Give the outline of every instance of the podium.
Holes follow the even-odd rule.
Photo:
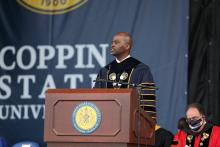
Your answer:
[[[44,137],[44,141],[47,143],[47,147],[137,147],[138,140],[141,146],[153,146],[155,141],[155,131],[154,133],[155,124],[152,118],[142,109],[139,110],[138,93],[136,89],[51,89],[46,92],[45,105]],[[138,131],[138,123],[140,128]]]

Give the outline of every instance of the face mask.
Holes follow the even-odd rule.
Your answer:
[[[202,119],[197,119],[199,120],[189,120],[188,122],[189,126],[192,131],[196,132],[201,128],[202,124],[201,121],[202,123]]]

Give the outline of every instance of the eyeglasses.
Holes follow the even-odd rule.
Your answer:
[[[187,118],[186,117],[186,122],[189,122],[193,120],[198,120],[203,118],[203,116],[193,116],[195,117]]]

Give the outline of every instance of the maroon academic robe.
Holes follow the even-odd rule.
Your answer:
[[[199,135],[195,136],[194,137],[193,141],[191,142],[194,142],[194,146],[192,144],[191,147],[219,147],[220,147],[220,127],[218,126],[213,126],[211,130],[210,131],[210,135],[209,133],[205,133],[205,136],[203,133]],[[185,147],[187,143],[185,142],[189,142],[190,138],[190,135],[186,136],[188,135],[183,131],[179,130],[175,136],[174,139],[174,141],[177,141],[178,143],[177,145],[173,145],[170,147]],[[204,143],[208,143],[208,146],[206,144]],[[188,136],[188,140],[187,138]]]

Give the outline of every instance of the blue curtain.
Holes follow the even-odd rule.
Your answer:
[[[90,1],[82,0],[78,3],[73,3],[68,7],[62,7],[50,11],[49,6],[54,5],[64,6],[65,0],[38,0],[39,4],[33,4],[24,0],[9,0],[0,2],[0,111],[0,135],[5,137],[8,141],[10,145],[22,140],[33,140],[40,143],[41,147],[46,145],[43,141],[44,98],[44,93],[47,88],[85,88],[92,87],[92,81],[96,76],[98,70],[113,59],[109,52],[109,48],[113,34],[119,31],[126,31],[131,33],[134,40],[134,44],[132,50],[132,56],[142,61],[150,67],[156,84],[159,89],[156,93],[157,97],[157,112],[158,124],[167,129],[175,132],[178,118],[184,115],[187,93],[186,89],[187,83],[187,53],[188,1],[176,0],[162,0],[152,1],[140,0],[136,1],[132,0],[94,0]]]

